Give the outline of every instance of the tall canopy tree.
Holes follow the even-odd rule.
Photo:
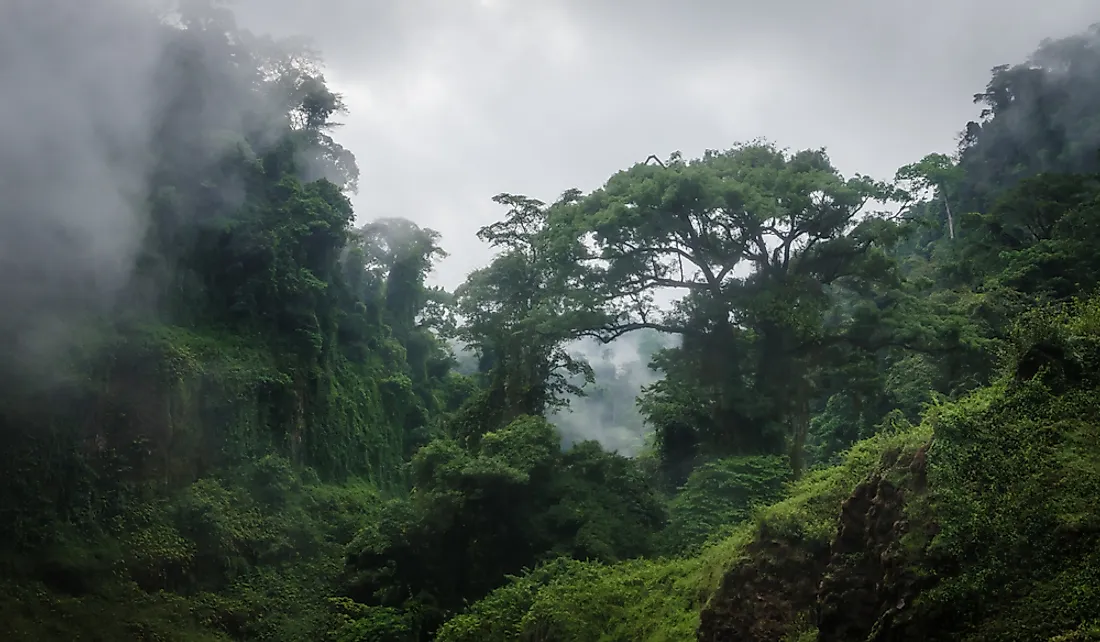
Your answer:
[[[692,380],[684,374],[653,389],[650,410],[660,401],[670,402],[679,383],[694,388],[692,406],[707,389],[708,430],[682,425],[679,431],[658,424],[659,438],[666,440],[687,429],[689,445],[663,444],[670,451],[704,447],[716,454],[774,449],[776,429],[785,431],[795,468],[800,468],[816,375],[836,357],[840,343],[873,350],[877,344],[866,330],[893,305],[885,293],[897,283],[892,264],[884,252],[892,225],[874,216],[863,217],[869,201],[888,196],[886,186],[863,176],[842,178],[822,149],[790,154],[766,142],[753,142],[687,162],[677,155],[660,165],[639,164],[612,177],[606,185],[572,207],[573,222],[595,246],[604,284],[601,294],[608,311],[607,322],[585,332],[606,341],[638,328],[651,328],[685,335],[681,354],[697,361]],[[687,294],[671,311],[660,311],[654,295],[670,288]],[[839,312],[833,306],[837,288],[859,293],[858,302]]]
[[[923,195],[929,191],[934,191],[937,203],[942,206],[943,215],[946,219],[946,228],[949,239],[955,239],[957,223],[956,218],[957,214],[952,207],[952,203],[963,175],[955,160],[944,154],[928,154],[918,162],[907,165],[899,169],[894,180],[904,187],[896,196],[907,199],[910,203],[920,203]]]

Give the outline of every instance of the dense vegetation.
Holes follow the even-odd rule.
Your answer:
[[[154,64],[150,150],[139,198],[143,235],[125,257],[125,280],[108,292],[83,269],[49,269],[3,254],[4,270],[26,280],[0,289],[0,463],[0,637],[6,640],[328,640],[339,642],[426,640],[1100,640],[1100,294],[1100,29],[1042,45],[1027,63],[996,68],[955,154],[929,154],[886,181],[840,175],[823,149],[790,152],[765,141],[629,167],[589,194],[568,190],[552,202],[501,193],[502,220],[479,231],[497,254],[453,293],[427,285],[441,248],[438,234],[401,218],[356,225],[348,196],[358,179],[354,156],[332,138],[342,104],[307,51],[242,32],[218,4],[187,3],[169,20],[146,15],[139,28],[164,45]],[[575,347],[586,341],[619,346],[628,338],[653,373],[636,406],[653,435],[631,458],[582,439],[584,421],[631,422],[631,411],[611,405],[571,420],[568,444],[557,427],[562,407],[594,388],[596,398],[635,380],[604,361],[594,369]],[[670,290],[681,295],[670,309],[654,303]]]

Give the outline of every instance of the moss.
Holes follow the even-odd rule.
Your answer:
[[[879,631],[879,640],[900,639],[917,631],[927,640],[1040,640],[1087,635],[1088,623],[1100,609],[1100,525],[1094,505],[1100,490],[1100,405],[1096,394],[1099,381],[1083,373],[1096,371],[1100,330],[1100,299],[1036,313],[1018,323],[997,382],[955,403],[938,406],[926,414],[924,423],[934,430],[934,442],[928,453],[928,495],[908,507],[909,521],[935,525],[934,531],[912,532],[900,542],[910,557],[921,552],[912,570],[935,584],[919,595],[905,618]]]
[[[811,471],[793,486],[788,498],[761,511],[758,518],[763,533],[800,538],[807,541],[829,542],[835,533],[837,515],[841,505],[854,489],[872,473],[877,471],[891,474],[892,465],[903,455],[910,455],[928,443],[932,436],[931,428],[925,424],[914,426],[902,424],[856,444],[847,451],[840,465]]]
[[[926,572],[940,574],[945,579],[922,599],[929,612],[951,612],[971,640],[1026,640],[1050,637],[1076,625],[1100,608],[1100,570],[1095,549],[1100,545],[1100,523],[1096,518],[1095,499],[1100,493],[1100,407],[1093,392],[1055,395],[1038,380],[1016,383],[1004,382],[930,418],[937,428],[937,441],[930,472],[933,516],[943,527],[930,546]]]
[[[444,625],[437,638],[440,642],[513,640],[523,638],[553,640],[636,640],[669,641],[693,639],[698,617],[697,587],[690,579],[699,562],[691,560],[633,561],[612,566],[561,559],[542,566],[496,591]]]

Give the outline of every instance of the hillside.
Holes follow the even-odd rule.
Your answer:
[[[244,32],[220,3],[194,2],[162,14],[129,4],[35,0],[56,10],[18,13],[24,31],[54,48],[25,67],[24,86],[48,76],[51,117],[4,124],[2,221],[15,242],[0,244],[0,467],[0,640],[25,641],[370,641],[1067,640],[1100,640],[1100,377],[1100,126],[1100,28],[1040,45],[1030,60],[994,69],[955,151],[927,154],[886,180],[841,174],[824,150],[787,150],[765,140],[636,163],[589,193],[569,189],[552,201],[498,193],[502,219],[477,233],[495,257],[451,293],[427,283],[444,250],[438,233],[400,217],[357,224],[350,200],[360,177],[353,154],[337,141],[343,101],[326,83],[320,59],[299,45]],[[15,90],[12,100],[24,114],[43,108],[43,95]],[[122,40],[142,55],[115,56]],[[636,408],[623,403],[640,384]]]
[[[439,640],[875,640],[1091,640],[1100,637],[1099,533],[1094,501],[1100,480],[1096,365],[1100,354],[1100,302],[1094,299],[1055,313],[1034,316],[1015,339],[996,381],[956,401],[935,404],[917,425],[898,418],[846,452],[840,464],[815,471],[789,486],[782,501],[762,507],[728,534],[717,538],[695,555],[610,565],[556,561],[510,582],[443,627]],[[1034,359],[1054,348],[1062,355],[1033,372]]]

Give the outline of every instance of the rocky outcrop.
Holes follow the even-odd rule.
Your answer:
[[[816,625],[820,642],[895,642],[925,638],[919,629],[929,624],[927,617],[911,618],[913,598],[930,582],[916,571],[915,564],[934,532],[934,524],[913,523],[906,511],[907,500],[924,492],[926,485],[926,447],[904,456],[897,452],[886,453],[877,472],[857,486],[841,506],[836,534],[831,543],[760,538],[747,549],[747,558],[728,572],[716,593],[702,612],[698,637],[699,642],[779,642]]]
[[[699,642],[775,642],[783,639],[816,603],[818,582],[829,560],[828,546],[811,547],[802,542],[772,539],[753,543],[748,550],[748,559],[730,570],[723,579],[718,591],[700,614]]]
[[[837,535],[833,543],[829,562],[818,589],[817,620],[819,642],[848,642],[859,640],[882,642],[914,638],[909,626],[898,626],[907,621],[907,609],[927,582],[914,569],[914,554],[920,552],[906,549],[903,538],[914,528],[929,529],[930,525],[912,524],[905,511],[907,494],[923,492],[925,484],[925,450],[921,449],[905,461],[895,461],[889,470],[894,473],[905,472],[900,483],[890,481],[885,474],[878,474],[860,484],[842,506]],[[933,533],[926,531],[916,541],[926,541]]]

